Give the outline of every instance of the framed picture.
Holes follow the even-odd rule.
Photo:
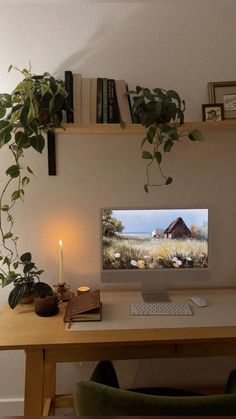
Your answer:
[[[214,104],[203,104],[202,107],[202,117],[203,121],[222,121],[224,118],[224,107],[223,103],[216,103]]]
[[[223,103],[224,109],[224,119],[232,119],[236,118],[236,81],[229,81],[227,82],[209,82],[208,85],[208,90],[209,102],[215,104],[219,103]]]

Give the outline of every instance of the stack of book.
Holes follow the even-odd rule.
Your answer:
[[[101,320],[102,308],[102,304],[100,300],[100,290],[96,289],[97,290],[92,290],[87,292],[81,293],[77,296],[69,300],[65,313],[64,317],[64,321],[69,323],[73,322],[90,321],[94,321]]]
[[[92,78],[82,77],[82,73],[73,73],[70,71],[65,71],[65,85],[68,95],[68,104],[70,109],[67,112],[67,122],[70,123],[80,124],[99,123],[118,123],[123,122],[128,123],[132,123],[132,115],[127,87],[125,80],[117,80],[106,78]]]

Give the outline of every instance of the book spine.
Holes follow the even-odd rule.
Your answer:
[[[72,71],[67,71],[69,70],[65,71],[65,88],[67,92],[68,95],[67,100],[68,108],[66,111],[66,118],[68,123],[72,123],[74,122],[73,105],[73,76]]]
[[[108,79],[104,78],[103,81],[103,123],[108,123]]]
[[[117,102],[115,84],[115,80],[113,79],[108,79],[108,123],[116,123],[120,121],[119,114],[118,106]]]
[[[102,78],[98,78],[97,81],[97,121],[95,122],[99,123],[103,123],[103,82]]]
[[[132,123],[132,119],[131,114],[129,99],[129,95],[127,95],[127,88],[126,84],[124,80],[116,80],[115,82],[117,98],[119,111],[120,117],[120,121],[127,123]]]
[[[91,87],[91,79],[89,78],[82,78],[82,123],[86,123],[87,124],[91,122],[90,117],[90,113]]]
[[[76,73],[74,74],[73,75],[73,102],[74,118],[74,122],[75,124],[79,124],[81,123],[82,105],[82,77],[81,73]]]
[[[91,81],[91,89],[90,106],[91,106],[90,113],[90,117],[91,123],[96,123],[97,119],[97,80],[96,78],[92,78]]]

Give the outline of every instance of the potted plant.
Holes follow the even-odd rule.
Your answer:
[[[154,186],[169,185],[173,181],[172,177],[165,175],[162,169],[162,162],[163,154],[170,152],[175,143],[178,143],[181,138],[186,137],[192,141],[198,141],[203,139],[201,132],[195,129],[187,133],[182,130],[181,126],[184,122],[185,103],[176,91],[172,90],[166,90],[158,88],[151,89],[136,86],[136,90],[127,92],[133,99],[133,104],[132,108],[134,117],[140,123],[147,128],[146,135],[141,144],[141,148],[148,145],[148,149],[142,150],[142,158],[147,161],[146,172],[147,181],[144,186],[145,193],[148,193],[150,188]],[[161,183],[152,183],[150,177],[150,169],[156,163],[161,179]]]
[[[67,94],[62,81],[56,79],[48,73],[37,75],[31,74],[31,68],[21,70],[14,66],[10,66],[9,71],[13,69],[21,73],[23,79],[15,88],[11,94],[0,94],[0,149],[7,149],[12,156],[13,162],[5,171],[6,179],[0,192],[0,236],[1,240],[0,247],[0,279],[2,288],[13,283],[13,288],[9,295],[9,304],[12,309],[30,292],[39,296],[41,292],[52,293],[51,288],[46,284],[40,282],[39,277],[43,271],[36,268],[29,251],[19,256],[17,245],[18,238],[14,232],[14,222],[13,209],[18,201],[23,200],[27,186],[33,173],[32,169],[24,163],[24,156],[28,149],[33,149],[41,154],[45,146],[44,133],[52,131],[61,126],[61,111],[66,105]]]

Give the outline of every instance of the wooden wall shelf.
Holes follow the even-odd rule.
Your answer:
[[[144,135],[147,129],[140,124],[128,124],[123,130],[119,124],[82,124],[78,125],[74,124],[64,124],[64,128],[56,129],[55,134],[69,135],[67,134],[74,135]],[[236,130],[236,119],[226,120],[217,122],[213,121],[209,121],[205,122],[201,121],[191,122],[187,122],[180,127],[180,129],[187,132],[193,129],[198,129],[204,132],[207,131],[211,131]],[[55,145],[55,135],[52,133],[48,133],[48,175],[56,175],[56,168]]]
[[[78,125],[74,124],[64,124],[65,129],[61,128],[56,130],[56,133],[65,134],[90,134],[99,135],[101,134],[106,135],[110,134],[125,135],[129,135],[142,134],[146,132],[146,128],[139,124],[128,124],[123,130],[119,124],[82,124]],[[236,119],[231,120],[226,120],[217,122],[213,121],[209,121],[205,122],[201,121],[191,122],[187,122],[181,126],[181,129],[188,131],[194,129],[198,129],[204,131],[232,130],[236,129]]]

